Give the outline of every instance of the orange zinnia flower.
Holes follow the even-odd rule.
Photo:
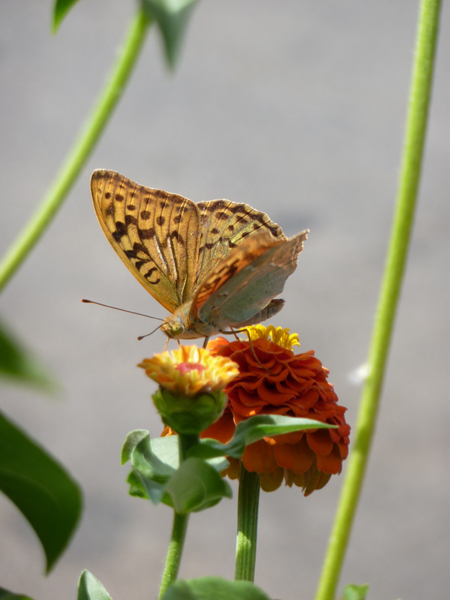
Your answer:
[[[260,473],[261,488],[266,491],[276,490],[284,479],[287,485],[302,486],[305,496],[323,487],[333,475],[341,472],[343,459],[347,458],[350,428],[344,419],[345,408],[338,405],[338,399],[331,384],[327,381],[328,371],[314,355],[314,351],[295,355],[291,347],[299,343],[297,334],[290,334],[288,329],[258,326],[248,328],[252,341],[252,348],[249,341],[230,341],[220,338],[209,343],[208,348],[212,354],[230,358],[239,365],[239,375],[226,386],[225,390],[229,398],[225,413],[200,436],[214,438],[225,444],[232,438],[237,423],[249,417],[260,414],[276,414],[297,417],[309,418],[338,426],[337,429],[303,431],[264,439],[247,447],[242,458],[243,464],[248,471]],[[232,478],[237,478],[239,461],[229,458],[231,464],[226,473]]]

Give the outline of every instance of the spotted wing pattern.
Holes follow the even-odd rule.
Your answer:
[[[168,310],[172,312],[191,296],[194,279],[197,275],[198,235],[200,215],[196,204],[181,196],[154,189],[143,187],[112,171],[95,170],[91,179],[91,191],[97,216],[104,233],[120,257],[133,274],[148,291]]]
[[[245,240],[224,259],[219,264],[200,287],[194,298],[191,309],[194,316],[206,323],[215,323],[219,329],[231,326],[238,326],[259,313],[276,296],[282,292],[286,280],[296,267],[299,254],[310,231],[306,230],[289,239],[276,239],[267,231],[256,234]]]
[[[194,285],[194,293],[203,282],[204,277],[214,270],[218,264],[249,236],[265,231],[270,233],[273,238],[281,240],[286,239],[280,227],[271,221],[265,213],[256,210],[246,204],[233,202],[226,200],[214,200],[197,204],[200,213],[201,233],[199,245],[198,271],[199,275]]]

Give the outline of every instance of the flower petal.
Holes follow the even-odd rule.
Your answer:
[[[274,491],[279,488],[283,480],[284,474],[284,469],[280,468],[276,468],[273,472],[268,473],[264,472],[260,474],[260,484],[263,491],[269,492]]]
[[[220,419],[211,425],[201,433],[200,438],[213,438],[224,444],[229,442],[233,436],[236,428],[231,411],[227,408]]]
[[[297,474],[306,472],[312,465],[314,457],[314,454],[308,445],[305,437],[295,445],[291,444],[279,445],[275,447],[275,455],[277,463],[281,466],[292,471]]]
[[[341,472],[342,466],[342,460],[340,454],[339,449],[337,445],[335,445],[331,453],[325,456],[317,455],[317,465],[318,469],[326,473],[332,474],[336,474]]]
[[[333,443],[330,438],[329,432],[322,429],[312,433],[307,432],[306,436],[309,447],[318,455],[328,455],[333,449]]]
[[[243,463],[246,469],[250,472],[255,472],[259,473],[268,472],[272,472],[278,467],[274,454],[273,448],[262,440],[254,443],[247,447],[242,458]]]

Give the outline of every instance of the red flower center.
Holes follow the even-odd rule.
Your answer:
[[[199,363],[194,363],[185,362],[178,364],[175,368],[183,375],[184,375],[194,370],[196,370],[201,373],[202,372],[207,368],[203,365]]]

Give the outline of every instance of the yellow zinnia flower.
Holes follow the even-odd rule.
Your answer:
[[[237,364],[227,357],[213,356],[205,349],[201,349],[195,346],[180,346],[180,348],[171,352],[164,352],[149,359],[145,359],[139,366],[145,369],[146,374],[161,386],[152,397],[155,405],[161,416],[164,423],[179,434],[197,434],[204,430],[217,420],[222,414],[227,402],[227,395],[223,390],[239,372]]]
[[[147,375],[164,388],[175,394],[191,397],[205,393],[222,391],[226,386],[239,372],[237,364],[228,358],[217,356],[212,356],[208,350],[194,346],[180,346],[179,349],[159,354],[150,359],[145,359],[138,365],[144,369]]]

